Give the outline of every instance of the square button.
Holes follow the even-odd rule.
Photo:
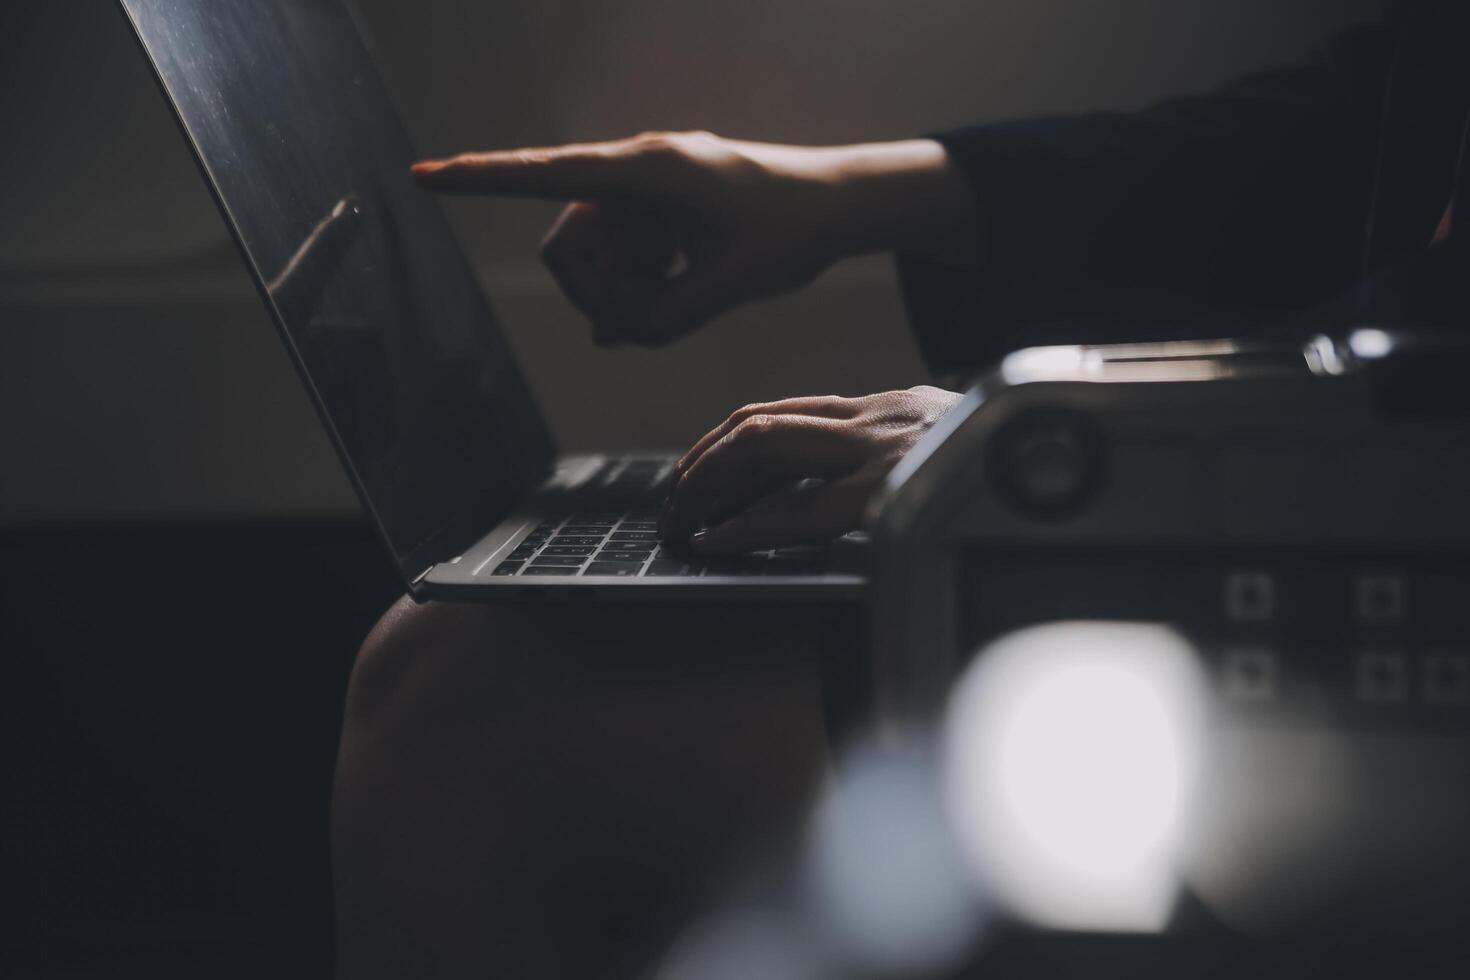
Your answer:
[[[1224,591],[1224,610],[1226,618],[1233,622],[1267,622],[1275,617],[1277,605],[1275,576],[1264,572],[1236,572],[1226,575]]]
[[[1444,653],[1427,655],[1422,662],[1422,688],[1424,700],[1429,703],[1445,705],[1470,703],[1470,654]]]
[[[1278,660],[1275,654],[1264,648],[1231,648],[1224,652],[1222,667],[1222,685],[1224,697],[1232,701],[1260,703],[1273,700],[1278,696],[1279,676]]]
[[[1366,703],[1381,704],[1397,704],[1407,701],[1409,684],[1407,658],[1400,652],[1372,652],[1359,655],[1355,665],[1355,691],[1358,699]]]
[[[1354,580],[1354,612],[1357,622],[1379,624],[1400,622],[1405,618],[1407,607],[1407,586],[1403,574],[1391,572],[1365,572],[1357,575]]]

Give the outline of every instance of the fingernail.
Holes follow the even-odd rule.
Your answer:
[[[689,540],[690,548],[696,551],[703,551],[707,545],[709,536],[707,531],[701,531],[694,534]]]

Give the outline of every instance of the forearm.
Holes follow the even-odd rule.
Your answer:
[[[836,241],[839,257],[885,251],[919,255],[951,265],[975,265],[982,251],[977,197],[969,181],[939,143],[928,138],[833,147],[826,149],[838,197]]]
[[[1254,308],[1290,306],[1345,288],[1358,272],[1363,231],[1377,158],[1383,84],[1390,48],[1380,30],[1362,30],[1342,36],[1326,55],[1304,66],[1249,77],[1208,95],[1174,99],[1134,113],[1100,113],[981,126],[940,135],[957,167],[982,191],[987,233],[995,241],[986,268],[1000,279],[1038,278],[1085,287],[1167,288],[1205,303],[1241,302]]]
[[[920,251],[899,254],[909,314],[925,357],[937,373],[976,371],[1018,345],[1191,336],[1227,322],[1234,332],[1301,313],[1351,286],[1360,270],[1362,236],[1373,179],[1384,76],[1392,41],[1377,29],[1344,35],[1326,57],[1305,68],[1255,76],[1211,96],[1171,101],[1140,113],[1091,115],[984,125],[937,136],[977,194],[985,244],[984,262],[958,275]]]

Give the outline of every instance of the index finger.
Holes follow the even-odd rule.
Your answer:
[[[443,159],[421,161],[412,165],[413,176],[426,188],[442,193],[507,195],[559,199],[594,199],[611,195],[646,195],[668,190],[669,169],[662,155],[646,152],[633,139],[608,142],[469,153]]]

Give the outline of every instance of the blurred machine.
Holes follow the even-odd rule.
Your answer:
[[[932,717],[968,651],[1021,625],[1067,619],[1137,620],[1175,624],[1206,653],[1225,701],[1251,713],[1312,700],[1349,724],[1464,730],[1470,719],[1470,562],[1470,403],[1465,344],[1364,328],[1337,340],[1319,335],[1300,349],[1222,342],[1030,349],[1011,355],[896,469],[876,510],[875,649],[883,666],[882,711],[889,720]]]
[[[879,716],[890,745],[901,736],[935,747],[947,819],[960,838],[980,832],[978,871],[991,895],[1057,936],[1113,921],[1121,891],[1096,890],[1096,923],[1076,900],[1135,849],[1173,877],[1172,905],[1145,930],[1169,935],[1115,963],[1125,974],[1171,947],[1175,969],[1233,962],[1238,970],[1291,973],[1326,956],[1347,974],[1397,972],[1414,956],[1433,975],[1470,921],[1470,528],[1470,401],[1464,340],[1367,327],[1293,347],[1233,341],[1029,349],[1009,356],[898,466],[874,510],[873,636]],[[1152,689],[1137,648],[1163,637],[1169,658],[1184,649],[1201,684],[1185,710],[1193,735],[1174,747],[1157,726],[1128,742],[1128,731],[1175,694]],[[1073,671],[1068,677],[1013,679],[1051,664]],[[1122,672],[1094,669],[1116,653]],[[1031,875],[1015,892],[1005,874]]]
[[[772,896],[736,902],[690,931],[659,973],[661,978],[787,977],[808,980],[951,977],[1433,977],[1462,974],[1470,881],[1470,405],[1464,341],[1369,328],[1288,347],[1222,341],[1018,351],[972,390],[897,467],[871,513],[876,730],[853,739],[811,824],[801,856]]]

